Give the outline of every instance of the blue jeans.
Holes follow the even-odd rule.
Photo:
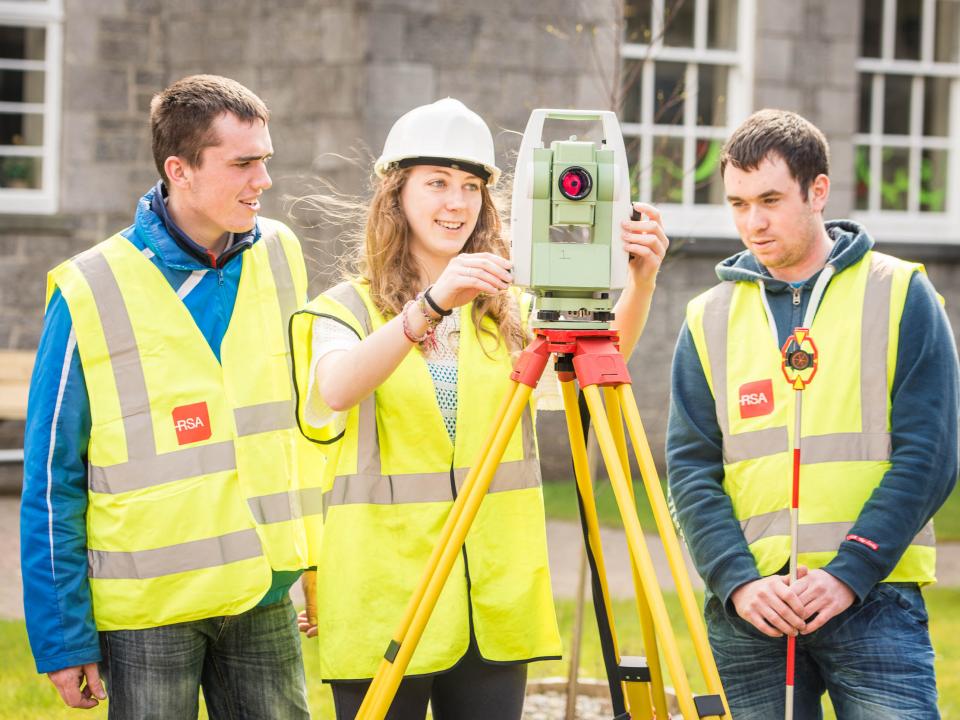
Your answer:
[[[109,720],[185,720],[198,717],[200,686],[211,720],[307,720],[309,715],[296,614],[289,597],[285,596],[281,602],[255,607],[237,616],[219,617],[146,629],[101,632],[102,668],[107,684]]]
[[[795,720],[819,720],[822,716],[820,703],[823,692],[828,692],[839,720],[927,720],[939,718],[933,654],[927,626],[927,614],[921,592],[915,584],[880,583],[860,603],[856,603],[811,635],[798,637],[795,672]],[[730,610],[725,610],[716,596],[708,595],[705,611],[709,637],[733,717],[737,720],[766,720],[783,716],[785,699],[786,638],[769,638]]]

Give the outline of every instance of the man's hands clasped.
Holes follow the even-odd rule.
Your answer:
[[[809,571],[805,566],[799,566],[795,583],[790,586],[787,576],[779,575],[770,576],[744,584],[732,593],[731,599],[739,616],[751,624],[764,634],[771,637],[806,635],[814,632],[852,605],[855,595],[847,585],[829,573],[821,569]]]

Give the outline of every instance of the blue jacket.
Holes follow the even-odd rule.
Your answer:
[[[30,387],[25,434],[24,478],[21,505],[21,562],[27,630],[38,672],[47,672],[101,660],[87,574],[86,522],[87,492],[87,450],[91,424],[89,401],[69,309],[59,290],[55,290],[48,303]],[[257,226],[246,235],[235,235],[229,249],[216,259],[185,235],[170,219],[163,199],[161,182],[138,202],[134,224],[120,233],[151,260],[176,290],[219,361],[221,344],[233,311],[241,271],[243,252],[260,239]],[[279,601],[299,575],[295,572],[274,573],[274,583],[260,604]]]
[[[943,503],[956,483],[958,472],[958,358],[951,327],[927,276],[916,272],[909,285],[900,327],[900,339],[892,393],[892,466],[865,505],[850,533],[863,537],[883,540],[876,551],[856,542],[845,541],[825,570],[846,583],[862,601],[871,588],[889,574],[913,537]],[[673,359],[672,396],[667,439],[667,459],[669,483],[678,518],[696,566],[707,587],[726,604],[735,588],[761,577],[723,488],[722,441],[713,399],[688,327],[682,326]],[[716,266],[720,280],[764,280],[768,300],[775,319],[781,346],[794,327],[800,326],[818,273],[804,282],[791,284],[773,279],[749,251],[743,251]],[[835,221],[825,224],[834,244],[830,258],[838,273],[858,262],[874,243],[860,225],[849,221]]]

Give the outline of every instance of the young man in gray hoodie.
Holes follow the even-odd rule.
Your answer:
[[[943,308],[922,267],[873,251],[874,241],[858,223],[822,219],[830,188],[828,146],[821,132],[798,114],[765,109],[749,117],[728,140],[720,162],[727,199],[746,250],[718,264],[719,284],[690,303],[674,356],[667,454],[670,488],[684,535],[707,589],[704,615],[733,717],[743,720],[777,717],[785,711],[786,636],[796,637],[795,717],[820,718],[821,695],[827,690],[839,718],[938,718],[933,659],[920,587],[935,580],[935,548],[931,518],[950,493],[958,474],[958,364],[954,339]],[[785,377],[782,350],[812,354],[814,346],[793,331],[805,327],[816,348],[816,374],[802,392],[801,419],[796,423],[797,392]],[[788,583],[793,466],[798,424],[801,450],[797,581]]]

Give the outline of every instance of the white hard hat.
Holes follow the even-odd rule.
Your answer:
[[[427,105],[420,106],[408,112],[396,121],[387,136],[381,156],[377,159],[374,168],[377,175],[383,177],[390,168],[424,164],[454,167],[484,178],[488,186],[495,186],[501,171],[495,164],[494,142],[489,129],[481,117],[469,109],[460,101],[450,98],[446,98]]]

